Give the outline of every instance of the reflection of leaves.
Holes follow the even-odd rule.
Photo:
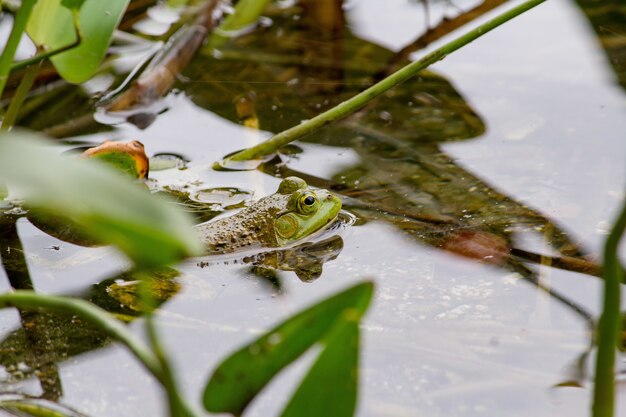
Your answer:
[[[292,417],[295,408],[303,412],[306,403],[308,415],[327,415],[327,405],[331,404],[344,416],[352,415],[356,398],[356,368],[358,353],[358,323],[368,306],[373,288],[371,283],[363,283],[325,300],[290,318],[233,354],[218,366],[204,390],[204,405],[207,410],[213,412],[228,412],[239,416],[249,403],[274,376],[301,355],[314,344],[320,342],[324,349],[287,407],[284,415]],[[319,400],[312,403],[306,399],[307,395],[314,395]],[[341,377],[342,385],[337,385],[337,377]],[[309,392],[312,385],[316,388]]]
[[[132,272],[123,274],[117,277],[103,281],[94,286],[90,295],[90,301],[110,312],[115,313],[117,317],[125,321],[130,321],[142,313],[146,312],[146,307],[144,306],[140,296],[140,277],[136,277]],[[150,279],[147,283],[152,299],[158,306],[167,301],[180,291],[181,285],[175,278],[179,275],[178,271],[168,268],[157,269],[150,272]]]
[[[108,337],[95,327],[77,318],[48,313],[27,314],[23,320],[24,329],[20,328],[12,333],[0,342],[0,362],[5,368],[10,379],[4,382],[10,382],[32,376],[41,370],[79,354],[99,348],[109,341]]]
[[[34,96],[23,106],[18,116],[18,125],[42,132],[49,136],[56,137],[65,137],[80,134],[92,133],[96,131],[111,130],[110,126],[100,124],[96,122],[93,116],[93,105],[91,96],[86,93],[82,87],[60,83],[50,85],[43,91]]]
[[[437,146],[439,142],[469,139],[485,132],[485,125],[449,81],[425,70],[420,75],[387,93],[347,119],[302,139],[332,146],[347,146],[355,150],[360,159],[359,163],[335,173],[332,183],[337,191],[354,199],[347,203],[365,219],[380,219],[394,224],[421,242],[468,256],[491,259],[501,264],[508,253],[512,233],[520,230],[541,231],[563,255],[581,256],[582,251],[568,239],[567,234],[543,215],[510,198],[458,165]],[[222,50],[222,59],[205,56],[195,61],[188,74],[200,83],[189,83],[191,97],[196,103],[233,121],[238,121],[236,97],[253,95],[255,108],[261,129],[277,132],[294,125],[353,95],[371,83],[393,55],[391,51],[353,36],[343,26],[326,36],[304,15],[298,24],[287,16],[274,16],[275,27],[236,40]],[[223,100],[224,94],[233,97],[233,103]],[[317,186],[329,185],[311,182]]]
[[[354,95],[372,82],[374,76],[392,53],[383,48],[356,38],[346,32],[340,40],[314,42],[305,34],[291,35],[284,31],[288,21],[280,19],[273,29],[256,35],[240,38],[229,48],[220,53],[224,58],[217,59],[207,54],[196,58],[185,74],[195,81],[180,86],[189,89],[190,96],[195,103],[230,120],[244,123],[237,111],[238,98],[253,95],[256,115],[260,121],[260,129],[276,132],[286,129]],[[370,126],[384,127],[400,139],[418,142],[433,142],[468,139],[484,132],[483,123],[446,79],[426,70],[420,76],[391,91],[377,100],[364,111],[348,120],[348,124],[359,124],[366,128]],[[328,129],[304,139],[339,146],[350,146],[350,136],[343,131]],[[308,47],[315,51],[315,58],[307,58]],[[224,101],[224,95],[231,97],[233,102]]]
[[[626,9],[622,0],[576,0],[576,2],[591,24],[598,37],[599,42],[606,53],[608,57],[608,61],[623,88],[626,88]]]
[[[98,349],[109,343],[110,339],[99,329],[90,323],[76,317],[52,313],[25,313],[22,318],[22,328],[15,330],[0,342],[0,363],[7,371],[12,379],[17,380],[28,377],[46,367],[55,366],[58,362],[65,361],[82,353]],[[132,321],[143,312],[138,295],[138,277],[129,272],[103,281],[93,286],[86,296],[88,301],[113,314],[118,318],[126,322]],[[150,285],[151,293],[159,306],[178,292],[180,286],[175,279],[179,272],[171,269],[152,270]]]

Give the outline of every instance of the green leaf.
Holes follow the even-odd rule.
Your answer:
[[[61,0],[61,5],[66,8],[71,9],[80,10],[80,9],[85,1],[86,0]]]
[[[232,34],[251,25],[257,21],[267,6],[270,0],[241,0],[238,1],[232,14],[228,15],[212,34],[207,43],[207,48],[217,48],[227,41]]]
[[[35,6],[32,12],[26,28],[26,32],[35,44],[47,50],[57,49],[59,47],[71,44],[77,40],[76,34],[76,30],[73,25],[71,11],[61,5],[61,0],[39,0]]]
[[[21,416],[44,417],[78,417],[85,416],[62,405],[44,399],[26,398],[17,398],[0,401],[0,409],[3,410],[10,415]]]
[[[275,375],[305,352],[311,346],[324,338],[347,312],[355,322],[360,319],[368,307],[373,291],[373,284],[369,281],[352,287],[315,305],[285,321],[230,356],[219,365],[206,385],[203,396],[204,407],[211,412],[228,412],[239,416],[248,404]],[[329,357],[338,357],[331,352]],[[327,340],[332,340],[336,335]]]
[[[98,69],[105,55],[115,30],[121,19],[128,4],[129,0],[84,0],[84,4],[80,8],[78,19],[80,27],[81,39],[80,44],[74,48],[54,56],[51,59],[56,69],[63,78],[72,83],[80,83],[90,79]],[[48,50],[58,49],[76,42],[77,38],[71,11],[61,3],[65,3],[75,6],[81,0],[39,0],[33,11],[27,27],[27,33],[36,44]]]
[[[29,205],[44,208],[52,213],[69,219],[102,242],[114,244],[140,266],[156,266],[169,264],[188,256],[201,253],[201,247],[192,230],[192,222],[183,212],[150,194],[113,169],[98,161],[80,160],[59,156],[59,149],[46,142],[24,133],[0,134],[0,180],[6,183],[12,191],[16,191],[26,199]]]
[[[351,316],[348,311],[325,340],[326,347],[300,385],[283,412],[281,417],[353,417],[357,397],[358,375],[359,337],[359,319]]]
[[[167,0],[167,6],[174,8],[182,7],[187,5],[190,1],[191,0]]]

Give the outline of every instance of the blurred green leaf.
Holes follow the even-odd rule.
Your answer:
[[[80,9],[85,1],[86,0],[61,0],[61,5],[66,8],[71,9],[80,10]]]
[[[124,176],[101,162],[80,160],[59,156],[59,149],[26,133],[0,134],[0,180],[26,199],[29,205],[40,207],[69,219],[102,242],[114,244],[139,265],[146,266],[165,265],[201,252],[201,247],[192,230],[192,223],[186,215],[132,183]]]
[[[2,200],[6,198],[8,194],[8,192],[5,185],[1,183],[0,184],[0,200]]]
[[[80,417],[84,415],[58,404],[43,399],[25,398],[19,398],[15,399],[0,401],[0,409],[7,413],[9,415],[17,416],[48,417]]]
[[[207,44],[208,48],[218,48],[232,36],[236,32],[253,24],[257,21],[267,6],[270,0],[239,0],[236,5],[233,13],[227,16],[211,36]]]
[[[348,340],[353,333],[349,330],[340,330],[338,335],[334,332],[328,332],[340,325],[346,313],[350,315],[351,321],[358,322],[368,307],[373,291],[373,284],[369,281],[352,287],[315,305],[283,322],[254,341],[233,354],[221,363],[210,378],[203,395],[204,407],[211,412],[228,412],[239,416],[248,404],[275,375],[305,352],[310,347],[318,341],[325,340],[326,349],[332,349],[320,356],[313,375],[306,378],[304,383],[308,387],[312,381],[318,381],[321,376],[328,373],[331,360],[352,354],[334,345],[335,341]],[[351,358],[347,363],[354,363],[357,358]],[[346,374],[343,368],[339,373]],[[333,381],[332,386],[336,385],[338,381]],[[342,327],[349,326],[344,322]],[[343,392],[347,397],[351,394]]]
[[[170,7],[174,8],[186,6],[190,1],[191,0],[167,0],[167,5]]]
[[[346,312],[325,340],[325,348],[291,399],[283,412],[281,417],[353,417],[357,397],[358,375],[359,337],[359,319]]]
[[[105,55],[114,32],[125,10],[129,0],[84,0],[84,4],[80,8],[78,19],[82,38],[80,44],[74,48],[54,56],[51,59],[56,69],[63,78],[72,83],[81,83],[92,77],[99,67],[101,62]],[[75,6],[80,0],[39,0],[34,9],[27,26],[27,33],[37,45],[47,50],[57,49],[71,44],[77,40],[76,30],[70,9],[64,7],[64,3]]]
[[[39,0],[35,6],[29,20],[26,28],[26,32],[35,44],[47,50],[51,50],[61,46],[64,46],[76,41],[76,31],[73,26],[71,12],[69,9],[61,6],[61,0]]]

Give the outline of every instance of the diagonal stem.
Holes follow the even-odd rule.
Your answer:
[[[351,98],[307,121],[284,131],[257,145],[238,152],[227,158],[227,160],[238,161],[248,160],[273,153],[279,148],[293,141],[318,130],[335,121],[342,119],[358,110],[375,98],[412,77],[432,64],[443,59],[448,55],[526,11],[544,2],[546,0],[529,0],[492,19],[437,49],[419,60],[407,65],[379,82]]]

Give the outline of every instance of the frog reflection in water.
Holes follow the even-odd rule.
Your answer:
[[[309,188],[305,181],[297,177],[288,177],[281,182],[277,192],[258,201],[234,215],[226,218],[201,224],[195,227],[207,249],[208,254],[218,254],[234,252],[245,249],[252,249],[262,247],[281,247],[304,238],[332,223],[336,218],[341,207],[341,202],[339,198],[324,190]]]

